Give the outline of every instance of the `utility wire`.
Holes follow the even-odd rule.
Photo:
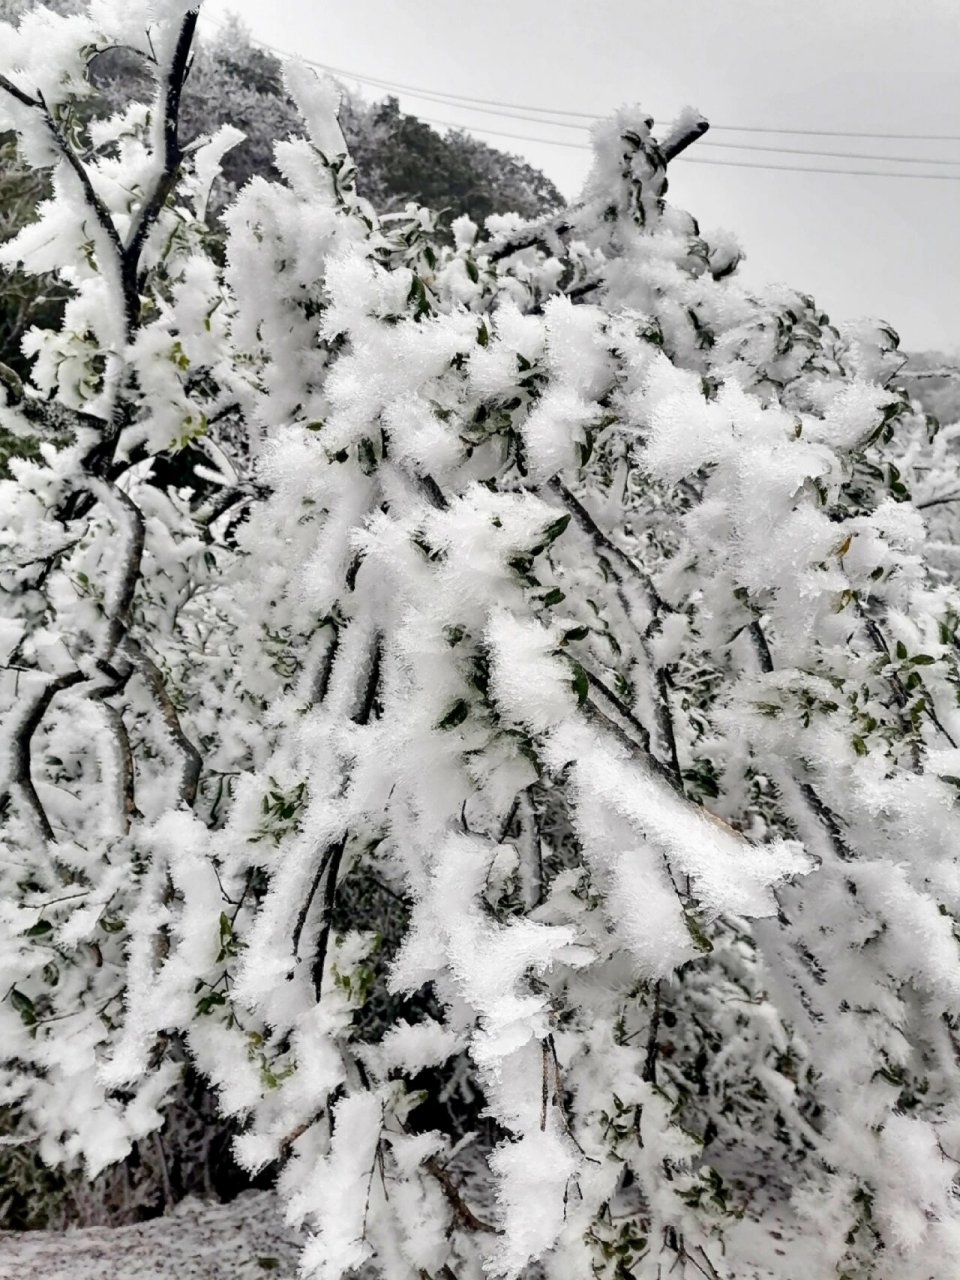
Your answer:
[[[706,140],[699,141],[698,149],[707,148],[803,155],[884,162],[954,166],[960,165],[960,159],[947,159],[927,157],[879,155],[868,153],[796,148],[788,146],[774,146],[761,144]],[[591,125],[572,123],[567,121],[543,119],[537,116],[512,112],[479,105],[468,105],[431,91],[412,91],[403,89],[408,95],[440,105],[453,107],[457,109],[513,119],[586,133],[591,131]],[[364,82],[387,88],[396,87],[385,81],[372,80]],[[313,65],[325,70],[336,70],[319,63]]]
[[[843,176],[865,176],[885,178],[909,178],[960,181],[960,174],[888,171],[769,163],[684,155],[677,158],[673,163],[682,163],[820,174],[835,174]],[[501,137],[587,151],[592,150],[587,144],[516,133],[479,126],[467,126],[428,116],[417,116],[421,121],[461,131],[485,133]],[[882,161],[883,157],[866,157]],[[823,154],[813,152],[809,153],[800,152],[800,154]]]
[[[546,108],[469,96],[452,92],[446,93],[376,77],[372,77],[307,58],[301,58],[307,63],[327,72],[366,83],[449,104],[475,104],[477,110],[483,109],[491,114],[505,115],[515,111],[534,113],[530,116],[518,116],[538,123],[542,116],[564,115],[594,122],[604,117],[594,113],[557,108]],[[805,136],[960,142],[960,135],[902,133],[898,132],[875,132],[782,128],[754,126],[718,125],[710,124],[715,131]],[[554,121],[543,119],[543,123],[550,123],[569,128],[588,129],[590,125],[579,125],[558,120]],[[259,41],[253,41],[273,52],[283,55],[283,51]],[[505,111],[489,111],[490,108],[505,108]]]
[[[456,94],[447,94],[377,77],[368,76],[302,56],[302,61],[321,70],[377,87],[405,93],[440,105],[587,132],[589,125],[549,119],[551,115],[563,114],[595,122],[601,118],[590,113],[556,108],[545,108]],[[730,142],[701,141],[700,147],[818,157],[946,166],[960,165],[960,160],[899,156],[879,156],[866,153],[841,152]],[[958,179],[960,174],[914,173],[771,164],[704,157],[683,157],[684,162],[747,168],[899,178]],[[960,141],[960,135],[855,132],[851,131],[782,129],[754,126],[711,125],[712,131],[748,132],[765,134],[928,141]],[[588,144],[559,139],[539,137],[482,126],[465,125],[426,116],[417,116],[426,122],[460,130],[485,133],[516,140],[590,151]],[[266,42],[250,37],[252,44],[283,57],[296,56]],[[215,26],[221,26],[215,20],[207,19]],[[532,116],[517,112],[536,112]]]
[[[779,154],[877,161],[884,162],[954,166],[960,165],[960,158],[952,159],[898,155],[878,155],[874,153],[864,153],[748,143],[713,141],[708,138],[699,140],[697,149],[708,148]],[[463,105],[437,97],[428,100],[470,112],[481,111],[490,114],[572,129],[589,133],[591,127],[584,125],[575,125],[560,121],[539,120],[535,117],[492,111],[483,108]],[[410,96],[418,97],[426,95],[414,94]],[[469,129],[472,125],[462,125]]]

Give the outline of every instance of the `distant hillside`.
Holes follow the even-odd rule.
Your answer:
[[[369,104],[345,88],[341,114],[344,133],[361,176],[361,192],[382,213],[414,201],[447,212],[450,220],[464,213],[480,222],[492,213],[512,211],[529,218],[562,206],[562,195],[543,172],[457,130],[443,134],[401,110],[395,97]],[[215,192],[215,209],[220,209],[252,175],[273,176],[273,143],[301,130],[296,110],[283,90],[280,59],[254,45],[240,25],[233,23],[199,48],[186,88],[181,118],[186,138],[210,132],[227,122],[244,131],[247,139],[224,158],[224,172]],[[0,360],[22,375],[26,368],[19,349],[24,331],[33,323],[49,323],[51,310],[62,304],[62,286],[0,272]],[[17,232],[45,193],[35,174],[20,168],[11,136],[0,134],[0,242]],[[111,50],[96,61],[100,99],[91,102],[91,115],[110,113],[149,95],[149,80],[134,59],[121,50]],[[13,21],[33,5],[26,0],[0,0],[0,20]],[[49,7],[65,13],[77,10],[76,0],[49,0]]]

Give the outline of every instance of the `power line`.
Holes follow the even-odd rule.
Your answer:
[[[960,158],[952,159],[839,151],[748,143],[713,141],[708,138],[698,141],[698,149],[706,148],[804,156],[850,159],[884,162],[954,166],[960,165]],[[484,108],[462,105],[436,96],[428,100],[470,112],[481,111],[485,113],[538,123],[548,123],[554,126],[589,132],[589,126],[575,125],[560,121],[541,121],[534,117],[490,110]],[[462,125],[469,130],[472,125]],[[414,93],[414,97],[425,96]]]
[[[534,113],[529,116],[517,116],[537,123],[541,117],[564,115],[593,122],[603,118],[600,114],[558,108],[547,108],[458,94],[454,92],[445,93],[377,77],[373,77],[303,57],[305,62],[325,71],[379,87],[401,91],[410,95],[449,104],[472,104],[490,114],[505,115],[515,111]],[[711,125],[712,130],[728,132],[746,132],[779,135],[841,137],[869,139],[960,142],[960,135],[923,134],[782,128],[762,126]],[[544,117],[543,122],[567,128],[588,129],[589,125],[579,125],[559,120],[548,120]],[[285,52],[263,42],[254,41],[275,53]],[[504,111],[489,110],[503,107]]]
[[[440,105],[587,132],[590,126],[549,119],[549,115],[564,114],[596,122],[600,117],[584,112],[562,109],[536,107],[456,94],[441,94],[436,91],[359,73],[304,57],[302,61],[321,70],[377,87],[399,91]],[[901,156],[878,156],[869,154],[728,142],[702,141],[700,147],[870,161],[948,166],[960,165],[960,160]],[[960,174],[910,173],[772,164],[701,157],[683,157],[684,162],[745,168],[899,178],[956,179]],[[754,126],[711,125],[712,130],[787,135],[935,141],[960,141],[960,135],[946,135],[855,132],[851,131],[782,129]],[[447,127],[571,149],[591,150],[587,144],[557,139],[532,136],[483,126],[465,125],[419,115],[423,121]],[[298,56],[250,36],[251,43],[282,57]],[[517,114],[534,111],[537,115]]]
[[[771,146],[762,144],[715,141],[707,139],[699,142],[699,147],[773,153],[818,156],[823,157],[944,166],[960,165],[960,158],[955,160],[928,157],[877,155],[868,153],[796,148],[788,146]],[[403,90],[410,96],[438,104],[463,110],[541,124],[547,123],[553,127],[569,129],[584,133],[590,133],[590,126],[566,121],[542,119],[536,116],[476,105],[469,105],[431,91],[417,91]],[[364,83],[386,88],[399,87],[378,79],[365,79]],[[312,63],[321,69],[336,71],[320,63]]]
[[[685,163],[744,168],[787,171],[801,173],[834,174],[845,176],[864,176],[882,178],[942,180],[949,181],[960,181],[960,174],[902,172],[838,168],[830,168],[784,164],[765,164],[747,161],[725,160],[703,157],[680,156],[674,163]]]
[[[768,164],[743,160],[731,160],[708,157],[695,157],[684,154],[673,162],[731,167],[850,176],[865,176],[885,178],[910,178],[960,181],[960,174],[924,173],[834,168],[785,164]],[[477,126],[467,126],[427,116],[417,116],[424,122],[463,131],[485,133],[505,138],[587,151],[592,149],[586,144],[534,136]],[[801,152],[799,154],[821,154]]]

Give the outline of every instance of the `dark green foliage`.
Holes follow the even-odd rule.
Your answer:
[[[514,211],[528,218],[561,207],[562,195],[542,173],[515,157],[508,156],[460,131],[451,130],[445,137],[415,117],[401,112],[397,98],[390,97],[370,108],[348,101],[342,117],[345,135],[359,172],[365,175],[364,193],[379,208],[401,207],[410,199],[437,209],[448,209],[453,218],[464,212],[479,223],[495,212]]]

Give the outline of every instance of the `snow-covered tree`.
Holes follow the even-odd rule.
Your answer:
[[[447,223],[464,212],[475,218],[507,210],[531,217],[556,210],[563,204],[559,191],[541,172],[520,160],[453,129],[444,135],[414,117],[399,111],[395,98],[371,104],[345,90],[340,109],[340,122],[362,176],[362,192],[381,212],[402,207],[411,200],[447,211]],[[280,60],[271,52],[253,44],[247,31],[232,21],[195,48],[179,111],[181,137],[188,142],[227,123],[245,134],[225,155],[208,203],[207,220],[213,229],[225,205],[253,175],[278,177],[273,165],[274,142],[298,130],[299,112],[283,86]],[[31,276],[10,267],[0,273],[0,358],[21,377],[26,368],[19,344],[29,323],[57,327],[67,291],[49,275]],[[87,95],[77,120],[82,132],[84,119],[125,111],[133,101],[149,102],[155,86],[149,69],[130,49],[103,49],[88,67],[97,94]],[[13,133],[0,135],[0,243],[32,219],[34,207],[49,195],[44,172],[23,164],[17,153]],[[37,0],[0,0],[0,20],[13,22],[36,5]],[[49,7],[66,16],[76,16],[83,8],[82,0],[59,0]]]
[[[896,336],[884,326],[836,329],[808,296],[781,289],[756,298],[737,282],[738,249],[665,201],[668,161],[706,126],[690,113],[657,140],[642,112],[627,109],[597,130],[595,166],[578,204],[544,220],[460,218],[450,247],[423,208],[380,216],[358,194],[332,87],[292,64],[285,77],[307,135],[276,146],[277,182],[254,177],[227,212],[226,258],[210,240],[203,208],[232,130],[183,151],[176,120],[196,19],[187,0],[94,0],[86,14],[62,18],[41,9],[0,33],[3,111],[28,163],[51,170],[52,197],[1,258],[60,275],[74,291],[60,330],[31,330],[32,386],[7,389],[0,427],[44,441],[1,485],[6,819],[0,885],[0,1099],[49,1163],[82,1155],[93,1175],[158,1126],[187,1060],[216,1088],[222,1112],[244,1125],[236,1153],[250,1170],[273,1168],[291,1218],[310,1228],[305,1273],[332,1280],[369,1262],[383,1276],[718,1277],[930,1279],[959,1251],[960,1035],[957,592],[926,569],[922,525],[897,462],[929,428],[896,384]],[[132,48],[156,80],[156,100],[77,132],[90,58],[115,44]]]

